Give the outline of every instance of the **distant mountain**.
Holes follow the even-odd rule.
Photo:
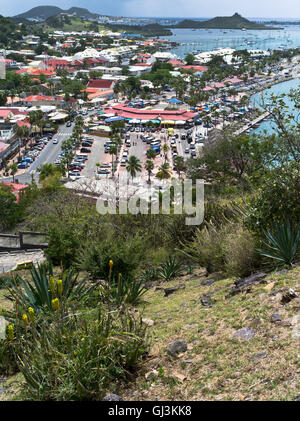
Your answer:
[[[88,9],[83,8],[73,7],[67,10],[64,10],[58,7],[54,6],[39,6],[33,8],[26,12],[20,14],[13,17],[13,19],[19,21],[25,19],[40,19],[45,20],[53,16],[58,15],[62,13],[75,14],[79,17],[86,18],[95,18],[99,15],[91,13]]]
[[[173,28],[192,28],[196,29],[200,28],[211,29],[244,29],[242,28],[255,30],[268,29],[280,29],[279,27],[275,28],[249,21],[249,20],[243,17],[240,14],[236,13],[232,16],[228,17],[216,17],[212,19],[206,21],[202,21],[184,20],[173,26]]]

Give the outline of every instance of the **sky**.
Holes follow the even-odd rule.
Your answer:
[[[179,17],[202,17],[229,16],[237,12],[246,17],[271,17],[278,18],[282,17],[291,18],[300,18],[300,0],[252,0],[247,2],[239,0],[142,0],[65,0],[62,2],[58,0],[0,0],[0,14],[7,16],[12,16],[26,11],[34,7],[42,5],[52,5],[67,9],[70,7],[84,7],[95,13],[107,15],[124,16]]]

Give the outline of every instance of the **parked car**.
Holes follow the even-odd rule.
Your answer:
[[[80,152],[85,153],[91,153],[91,149],[89,149],[86,147],[82,147],[80,150]]]
[[[29,163],[27,162],[23,162],[19,164],[18,163],[18,168],[21,169],[25,169],[29,167]]]
[[[58,138],[54,139],[52,143],[54,144],[58,144],[58,139],[56,139]]]

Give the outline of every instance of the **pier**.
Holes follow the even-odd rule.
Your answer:
[[[270,115],[270,112],[268,111],[264,113],[251,122],[245,125],[241,128],[235,132],[235,135],[239,135],[250,129],[255,125],[259,123],[265,119]]]

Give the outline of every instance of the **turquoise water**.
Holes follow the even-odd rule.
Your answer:
[[[296,89],[300,87],[300,79],[293,79],[291,80],[274,85],[270,88],[263,91],[255,94],[251,97],[250,102],[253,105],[259,108],[262,103],[262,97],[264,98],[264,102],[269,103],[268,98],[272,94],[279,95],[284,93],[288,93],[292,89]],[[255,129],[252,133],[261,133],[265,131],[268,133],[273,133],[276,129],[275,123],[269,120],[265,120],[260,124],[259,128]],[[292,101],[288,98],[283,99],[287,105],[292,109]],[[296,111],[299,113],[299,110]]]
[[[172,29],[173,35],[161,38],[184,44],[170,51],[182,58],[191,52],[198,53],[215,49],[228,47],[236,49],[264,49],[262,50],[281,48],[283,49],[300,47],[300,25],[294,25],[290,26],[286,25],[283,30],[248,30],[244,31],[240,30],[200,29],[193,30],[191,29]]]

